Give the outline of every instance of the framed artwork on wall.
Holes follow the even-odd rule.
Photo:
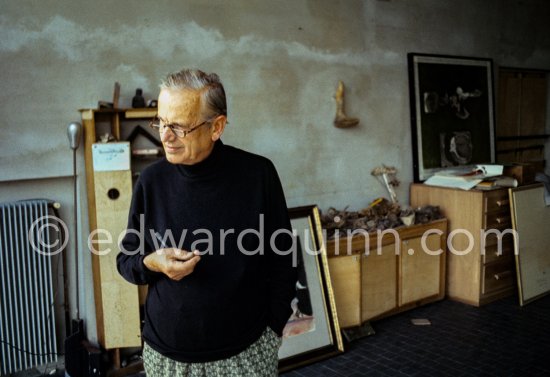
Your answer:
[[[279,353],[279,368],[281,372],[303,365],[343,352],[343,342],[337,317],[334,297],[328,268],[328,264],[318,208],[313,206],[298,207],[289,209],[289,214],[294,237],[296,255],[295,260],[298,270],[298,278],[296,284],[296,296],[291,304],[293,312],[283,331],[283,341]]]
[[[494,120],[493,64],[491,59],[409,53],[408,60],[411,120],[414,178],[414,182],[422,182],[439,170],[482,164],[495,163]]]

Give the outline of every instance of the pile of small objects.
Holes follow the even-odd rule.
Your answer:
[[[368,207],[357,211],[348,211],[347,207],[341,211],[331,207],[325,212],[321,213],[321,219],[322,227],[326,230],[328,239],[333,238],[336,230],[339,230],[340,234],[357,229],[364,229],[369,232],[379,230],[392,229],[405,225],[403,219],[413,219],[411,223],[406,225],[427,223],[439,219],[443,217],[438,206],[425,206],[414,209],[410,207],[401,207],[398,203],[394,203],[384,198],[379,198],[371,203]]]

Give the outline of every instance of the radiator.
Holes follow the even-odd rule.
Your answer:
[[[52,274],[52,256],[64,241],[63,233],[55,229],[60,226],[58,217],[54,215],[53,202],[46,200],[28,200],[16,202],[0,204],[1,211],[0,224],[0,277],[1,283],[0,362],[1,376],[57,361],[57,355]]]

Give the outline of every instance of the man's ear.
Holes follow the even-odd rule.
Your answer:
[[[212,123],[211,130],[211,138],[213,142],[214,142],[221,138],[222,133],[223,134],[225,127],[227,123],[227,119],[225,115],[220,115],[216,117]]]

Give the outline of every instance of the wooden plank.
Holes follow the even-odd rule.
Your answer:
[[[115,141],[121,141],[120,136],[120,120],[119,113],[115,113],[112,115],[111,122],[111,132],[114,137]]]
[[[545,134],[546,118],[547,92],[547,83],[546,74],[541,74],[529,73],[523,75],[521,86],[521,104],[520,135]]]
[[[394,245],[397,238],[407,238],[412,235],[421,234],[428,229],[437,228],[442,224],[447,224],[447,219],[440,219],[427,224],[418,224],[410,226],[405,226],[392,229],[388,229],[380,232],[380,234],[376,231],[368,233],[365,231],[357,230],[351,233],[352,237],[346,237],[346,232],[341,232],[340,237],[331,239],[327,241],[327,257],[349,255],[364,254],[366,250],[374,253],[380,247],[388,245]]]
[[[120,89],[121,87],[119,82],[115,82],[114,86],[113,95],[113,107],[114,109],[118,109],[120,94]]]
[[[142,118],[152,118],[156,116],[157,114],[157,108],[138,108],[134,109],[127,109],[125,112],[125,118],[129,119]]]
[[[107,349],[141,346],[139,307],[139,297],[137,287],[127,282],[121,277],[116,268],[116,257],[118,253],[118,238],[125,230],[132,192],[131,170],[117,171],[95,172],[94,177],[97,229],[101,232],[93,240],[101,240],[101,243],[93,243],[94,249],[103,255],[94,254],[98,268],[98,275],[94,276],[95,289],[101,291],[101,317],[98,316],[98,332],[101,333],[102,346]],[[114,193],[113,189],[118,193],[118,198]]]
[[[81,116],[83,124],[84,134],[84,149],[86,173],[86,180],[88,207],[89,230],[97,229],[96,215],[96,211],[95,190],[92,151],[92,146],[96,139],[96,134],[94,117],[95,111],[88,109],[81,110]],[[98,283],[95,277],[99,275],[99,259],[92,255],[92,273],[94,277],[94,300],[96,312],[96,324],[98,328],[98,341],[104,345],[104,332],[99,330],[103,328],[103,319],[102,292]]]
[[[499,78],[499,85],[497,107],[498,105],[498,112],[496,132],[497,137],[502,136],[518,136],[520,132],[519,127],[520,116],[521,80],[517,74],[509,72],[501,72]]]

